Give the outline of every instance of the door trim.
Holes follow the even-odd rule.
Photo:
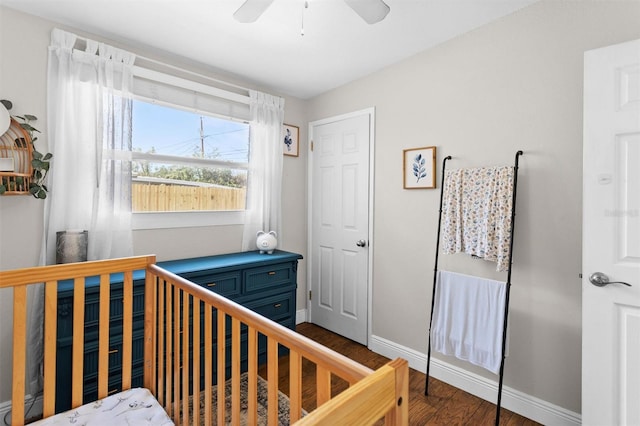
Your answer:
[[[367,346],[371,345],[372,327],[372,298],[373,276],[374,231],[374,186],[375,132],[375,107],[370,107],[364,109],[322,119],[310,122],[308,126],[308,142],[307,146],[311,147],[313,139],[313,131],[314,127],[360,116],[367,115],[369,119],[369,192],[368,218],[369,220],[368,227],[368,255],[367,259],[368,265],[367,273],[368,277],[367,282]],[[308,314],[308,321],[311,321],[313,315],[311,302],[309,303],[308,293],[311,289],[312,279],[312,265],[313,261],[312,250],[313,243],[311,230],[313,201],[312,196],[313,180],[313,176],[311,172],[313,169],[313,151],[309,147],[309,152],[307,165],[308,175],[308,180],[307,193],[309,194],[307,202],[307,245],[308,261],[306,282],[307,282],[306,306]]]

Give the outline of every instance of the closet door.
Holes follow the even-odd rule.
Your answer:
[[[640,425],[640,303],[640,40],[587,52],[585,56],[584,106],[583,225],[583,326],[582,420],[584,425]]]
[[[334,332],[366,345],[368,338],[369,296],[369,198],[371,123],[371,112],[365,111],[318,122],[312,123],[313,152],[311,158],[311,198],[310,202],[311,236],[310,254],[311,272],[311,321]]]

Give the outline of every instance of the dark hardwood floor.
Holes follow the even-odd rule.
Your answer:
[[[430,379],[430,394],[427,398],[424,394],[425,374],[410,368],[409,389],[410,396],[409,407],[409,425],[493,425],[495,421],[495,404],[488,402],[433,378]],[[390,360],[371,351],[364,346],[310,323],[304,323],[297,326],[297,331],[306,336],[373,369],[377,369]],[[308,373],[312,380],[303,380],[303,407],[310,410],[315,408],[314,390],[305,388],[314,386],[313,373],[315,367],[303,364],[306,378]],[[533,426],[539,424],[533,421],[506,410],[501,409],[500,425],[514,425]],[[279,370],[280,386],[282,390],[288,389],[287,369],[284,364]],[[332,385],[334,394],[346,387],[346,383],[336,379]]]

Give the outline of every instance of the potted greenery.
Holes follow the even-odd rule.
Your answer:
[[[32,147],[32,159],[31,163],[32,169],[32,178],[29,187],[30,194],[39,199],[44,199],[47,195],[48,189],[44,183],[45,179],[50,167],[50,161],[52,157],[52,153],[43,154],[36,150],[34,143],[38,138],[33,134],[41,132],[31,125],[32,122],[37,120],[37,117],[27,114],[20,116],[12,116],[19,122],[21,126],[30,136]],[[0,103],[9,111],[12,107],[12,102],[5,100],[0,100]],[[7,189],[5,185],[0,183],[0,195],[4,193]]]

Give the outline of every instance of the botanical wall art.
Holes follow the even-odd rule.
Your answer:
[[[299,128],[296,126],[284,124],[284,144],[283,151],[284,155],[293,156],[297,157],[299,154]]]
[[[435,145],[430,147],[414,148],[403,150],[403,187],[406,189],[431,189],[435,188],[435,171],[436,149]]]

